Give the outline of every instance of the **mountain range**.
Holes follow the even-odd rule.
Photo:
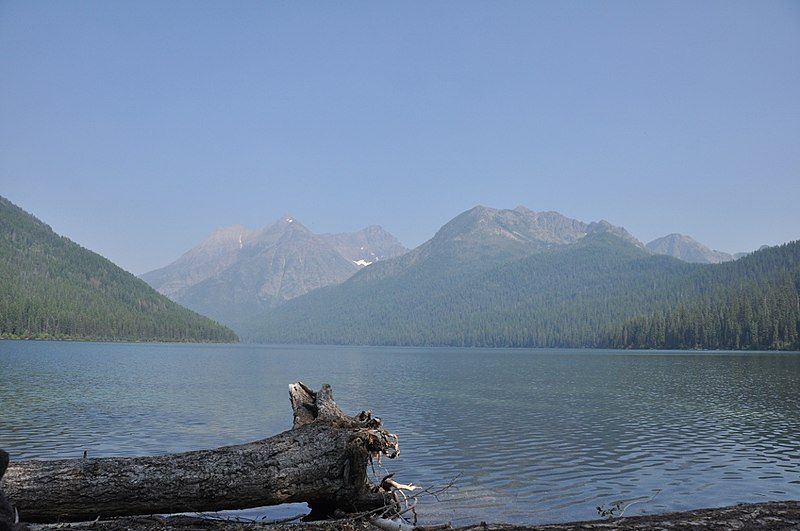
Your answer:
[[[403,254],[406,250],[396,238],[378,226],[371,226],[354,233],[314,234],[293,216],[287,215],[260,230],[250,230],[238,225],[215,231],[205,240],[165,267],[142,275],[142,279],[164,295],[194,310],[235,327],[253,315],[262,313],[288,300],[324,286],[341,283],[365,266]]]
[[[160,293],[106,259],[53,232],[51,228],[5,199],[0,197],[0,338],[38,338],[155,341],[237,341],[233,331],[174,302],[178,301],[235,329],[247,341],[303,343],[544,347],[800,349],[800,241],[733,256],[714,251],[688,237],[673,234],[644,245],[624,229],[604,221],[586,223],[555,212],[475,207],[453,218],[428,241],[409,251],[381,227],[371,226],[354,233],[316,234],[288,215],[259,230],[236,226],[218,230],[169,266],[143,275]]]
[[[168,266],[141,277],[170,298],[229,325],[247,340],[277,342],[538,346],[630,346],[618,336],[618,326],[652,312],[665,311],[693,300],[705,289],[687,280],[701,270],[699,264],[721,264],[739,257],[713,250],[686,235],[671,234],[644,245],[627,231],[604,220],[586,223],[553,211],[537,212],[521,206],[509,210],[477,206],[453,218],[426,242],[409,251],[381,227],[373,226],[352,234],[314,234],[290,215],[256,232],[239,226],[219,230]]]
[[[478,206],[454,218],[431,239],[403,256],[373,264],[340,284],[315,290],[252,318],[238,330],[247,339],[264,342],[366,344],[540,347],[690,348],[797,348],[800,328],[800,242],[759,250],[734,262],[697,264],[650,252],[626,231],[607,222],[581,223],[554,212],[536,213],[523,208],[502,211]]]
[[[174,262],[164,267],[144,274],[142,278],[161,293],[176,301],[224,320],[235,313],[251,312],[256,308],[271,307],[320,287],[340,283],[365,266],[402,255],[408,251],[395,237],[376,224],[354,233],[313,234],[290,214],[264,228],[254,231],[238,225],[217,230]],[[626,231],[605,221],[587,223],[566,217],[557,212],[535,212],[521,206],[511,210],[498,210],[479,206],[459,216],[445,226],[437,241],[445,238],[448,231],[458,230],[459,223],[469,223],[470,217],[491,212],[491,216],[484,216],[483,225],[473,227],[474,235],[463,234],[458,238],[465,242],[471,237],[479,240],[486,231],[505,232],[508,237],[496,258],[500,259],[516,245],[524,255],[531,247],[540,250],[574,242],[588,234],[600,230],[614,231],[624,239],[655,254],[667,255],[691,263],[717,263],[741,257],[748,253],[731,254],[713,250],[686,235],[670,234],[643,245]],[[428,252],[426,243],[409,258]],[[237,305],[242,305],[242,312],[234,310]]]
[[[4,198],[0,196],[0,338],[71,339],[147,341],[179,341],[230,342],[238,339],[231,330],[180,306],[157,292],[141,280],[102,257],[57,234],[47,225]]]

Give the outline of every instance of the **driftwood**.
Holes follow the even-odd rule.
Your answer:
[[[20,529],[24,529],[24,526],[17,526],[18,518],[16,511],[11,504],[5,497],[1,489],[0,491],[0,531],[10,531]],[[4,451],[0,449],[0,480],[3,477],[9,464],[9,455]]]
[[[315,515],[326,516],[338,511],[355,512],[382,506],[386,494],[381,487],[368,484],[367,469],[370,458],[383,456],[394,457],[399,453],[396,436],[383,429],[379,420],[366,411],[354,416],[346,416],[335,403],[329,385],[315,393],[301,382],[288,386],[295,420],[292,429],[267,439],[236,446],[151,457],[79,459],[12,462],[0,484],[0,489],[15,506],[22,522],[60,522],[92,520],[109,517],[238,509],[294,502],[307,502]]]

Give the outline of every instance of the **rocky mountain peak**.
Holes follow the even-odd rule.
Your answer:
[[[200,312],[226,322],[234,322],[248,313],[268,307],[320,287],[344,281],[361,268],[374,262],[396,256],[407,251],[396,238],[379,226],[373,225],[353,233],[316,235],[288,212],[272,223],[258,230],[251,230],[239,225],[214,230],[209,237],[168,266],[145,274],[142,278],[163,294]]]
[[[570,244],[586,236],[589,232],[603,230],[615,233],[619,236],[640,246],[641,244],[621,227],[616,227],[605,221],[589,224],[567,217],[555,211],[536,212],[520,205],[513,209],[495,209],[479,205],[459,215],[445,225],[434,237],[433,242],[456,241],[479,243],[488,243],[493,240],[506,240],[529,244],[538,247]]]
[[[647,249],[655,254],[661,254],[670,256],[687,262],[700,263],[716,263],[733,260],[735,256],[724,252],[713,250],[691,237],[687,235],[676,233],[672,233],[649,242],[646,246]]]
[[[620,238],[641,248],[645,248],[645,246],[637,239],[628,232],[624,227],[616,226],[605,220],[601,220],[599,221],[590,223],[587,229],[587,233],[606,232],[613,234]]]
[[[217,229],[211,232],[205,240],[201,243],[199,247],[205,248],[227,246],[237,246],[240,248],[244,245],[244,241],[251,235],[251,231],[242,225],[234,225]]]

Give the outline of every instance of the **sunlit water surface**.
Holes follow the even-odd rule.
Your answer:
[[[597,505],[640,498],[625,514],[640,514],[759,501],[800,498],[800,355],[789,353],[701,353],[564,350],[514,350],[214,345],[122,344],[0,341],[0,445],[16,459],[80,457],[85,449],[91,457],[148,455],[228,445],[263,438],[289,428],[292,421],[286,385],[299,379],[315,388],[330,382],[338,403],[349,413],[371,408],[401,440],[401,458],[383,463],[401,481],[427,486],[458,480],[442,502],[425,501],[418,512],[424,521],[463,523],[479,521],[548,522],[595,518]],[[237,513],[250,517],[279,517],[304,511],[298,505]]]

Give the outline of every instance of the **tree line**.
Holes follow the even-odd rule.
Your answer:
[[[469,267],[434,262],[381,278],[359,275],[341,285],[325,288],[290,301],[253,321],[244,333],[253,339],[272,342],[499,347],[799,349],[800,323],[800,242],[762,250],[733,262],[709,265],[683,263],[667,256],[655,256],[610,234],[601,234],[564,249],[537,254],[480,270],[471,259]]]

